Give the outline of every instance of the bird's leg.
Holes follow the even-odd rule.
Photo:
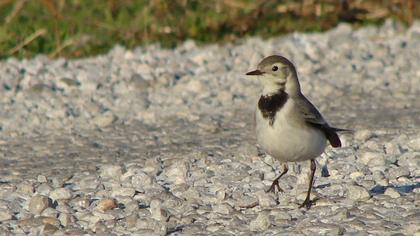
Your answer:
[[[276,186],[279,192],[284,192],[284,190],[280,188],[278,180],[285,174],[288,172],[288,167],[287,163],[284,163],[283,167],[283,171],[273,182],[271,186],[266,192],[271,192],[275,193],[275,190]]]
[[[299,206],[299,208],[306,207],[308,210],[311,207],[312,203],[312,201],[310,199],[310,195],[313,184],[313,181],[316,168],[316,164],[313,158],[311,161],[310,170],[311,168],[311,174],[310,178],[309,187],[306,198],[303,203]]]

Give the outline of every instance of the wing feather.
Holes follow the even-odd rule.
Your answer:
[[[336,131],[347,131],[344,129],[340,129],[329,126],[329,125],[314,105],[307,99],[302,95],[302,97],[296,100],[295,100],[305,122],[309,125],[313,127],[322,130],[325,135],[327,139],[330,143],[332,147],[341,147],[341,141]]]

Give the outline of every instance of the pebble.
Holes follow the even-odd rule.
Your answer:
[[[118,206],[116,200],[114,199],[102,199],[100,200],[99,200],[96,206],[96,210],[97,209],[103,212],[114,209],[115,208]]]
[[[47,176],[42,175],[38,175],[37,177],[37,181],[40,183],[46,183],[48,181],[46,177]]]
[[[175,184],[179,185],[180,184],[185,184],[186,182],[187,172],[188,170],[186,165],[184,164],[186,163],[179,162],[175,162],[174,164],[169,167],[166,173],[167,179]]]
[[[75,221],[72,215],[70,214],[64,213],[60,213],[58,217],[59,220],[62,226],[63,225],[64,227],[68,226]]]
[[[51,205],[51,201],[48,197],[40,195],[36,195],[32,197],[29,203],[29,207],[28,208],[30,212],[36,215],[38,215],[45,209]]]
[[[103,165],[101,169],[101,177],[105,178],[109,178],[117,180],[119,180],[122,174],[122,167],[118,165]]]
[[[268,214],[264,212],[260,212],[262,213],[259,213],[255,220],[251,221],[250,226],[250,230],[253,231],[263,231],[267,230],[270,226],[270,222]]]
[[[152,218],[156,220],[161,221],[165,218],[166,218],[164,211],[161,206],[161,201],[157,199],[153,199],[150,203],[150,211]]]
[[[0,222],[5,222],[3,221],[11,220],[13,217],[12,213],[10,211],[4,210],[0,210]]]
[[[44,209],[41,214],[41,216],[44,216],[57,218],[59,212],[56,209],[49,207],[45,209]]]
[[[347,195],[349,199],[358,201],[361,200],[366,200],[370,198],[370,195],[368,191],[363,187],[355,185],[351,185],[347,187]]]
[[[58,229],[58,227],[50,224],[46,224],[41,228],[40,235],[51,235],[55,233]]]
[[[408,143],[408,147],[415,151],[420,151],[420,137],[418,137],[418,138],[410,140]]]
[[[49,185],[45,183],[42,183],[44,184],[40,184],[36,189],[36,192],[41,195],[45,195],[45,196],[49,195],[53,188]]]
[[[384,193],[384,195],[390,196],[392,198],[399,198],[401,196],[399,192],[393,188],[387,188]]]
[[[371,166],[383,166],[385,163],[385,158],[383,154],[382,153],[374,152],[366,152],[361,155],[360,160],[363,164]]]
[[[255,193],[256,197],[257,195],[259,205],[263,208],[269,207],[273,207],[277,205],[277,204],[276,200],[273,194],[266,193],[264,190],[262,190]]]
[[[119,188],[114,188],[111,193],[111,196],[115,198],[124,197],[133,197],[135,194],[135,190],[134,188],[130,188],[118,187]]]
[[[34,191],[34,186],[30,183],[22,183],[17,185],[17,189],[16,191],[25,195],[32,195]]]
[[[374,137],[374,133],[370,130],[365,129],[361,130],[357,130],[354,135],[354,138],[359,141],[362,142],[364,142],[368,140],[373,137]]]
[[[50,192],[49,197],[54,200],[67,200],[72,198],[72,193],[69,189],[63,188],[57,188],[59,189],[54,189],[54,190]]]

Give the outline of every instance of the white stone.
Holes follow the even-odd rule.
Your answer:
[[[120,197],[130,197],[130,198],[134,196],[135,194],[135,189],[133,188],[121,187],[116,188],[112,189],[111,196],[115,198]]]
[[[38,215],[45,209],[50,206],[50,201],[48,197],[40,195],[36,195],[32,197],[29,203],[29,204],[28,208],[30,212],[36,215]]]
[[[357,130],[355,133],[355,136],[354,136],[356,140],[363,142],[367,141],[368,140],[374,136],[374,133],[369,130],[365,129],[361,130]]]
[[[417,138],[410,140],[407,145],[409,145],[407,146],[413,150],[418,151],[420,151],[420,137],[417,137]]]
[[[390,196],[392,198],[397,198],[401,196],[399,192],[393,188],[389,187],[385,190],[384,195]]]
[[[256,195],[258,199],[259,205],[264,208],[268,207],[272,207],[276,205],[277,205],[277,203],[274,195],[272,194],[267,193],[263,190],[260,191],[256,192],[255,196]]]
[[[0,210],[0,222],[5,222],[3,221],[11,220],[13,216],[11,212],[7,210]]]
[[[349,199],[354,200],[366,200],[370,198],[370,195],[368,191],[363,187],[355,185],[351,185],[347,187],[347,195]]]
[[[184,162],[178,161],[168,167],[168,169],[166,172],[166,174],[168,181],[172,182],[175,184],[185,184],[186,182],[188,168],[186,164]]]
[[[267,230],[270,226],[271,225],[268,214],[265,212],[260,212],[256,218],[250,223],[250,230],[253,231],[263,231]]]
[[[152,218],[158,221],[162,221],[165,217],[162,211],[162,204],[160,200],[158,199],[153,199],[150,203],[150,212],[152,216]]]
[[[67,226],[74,221],[74,217],[72,215],[65,213],[60,213],[58,218],[62,226],[63,225],[65,227]]]
[[[364,164],[371,166],[383,166],[385,163],[385,157],[383,153],[375,152],[365,152],[361,154],[360,161]]]
[[[120,179],[122,175],[122,167],[118,165],[103,165],[101,168],[101,177],[105,178],[109,178],[117,180],[121,180]]]
[[[71,198],[72,198],[72,193],[69,189],[63,188],[59,188],[50,192],[50,193],[49,197],[54,200],[67,200]]]

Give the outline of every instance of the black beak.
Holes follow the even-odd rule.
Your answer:
[[[265,73],[261,71],[257,69],[258,70],[251,71],[245,74],[248,75],[262,75]]]

